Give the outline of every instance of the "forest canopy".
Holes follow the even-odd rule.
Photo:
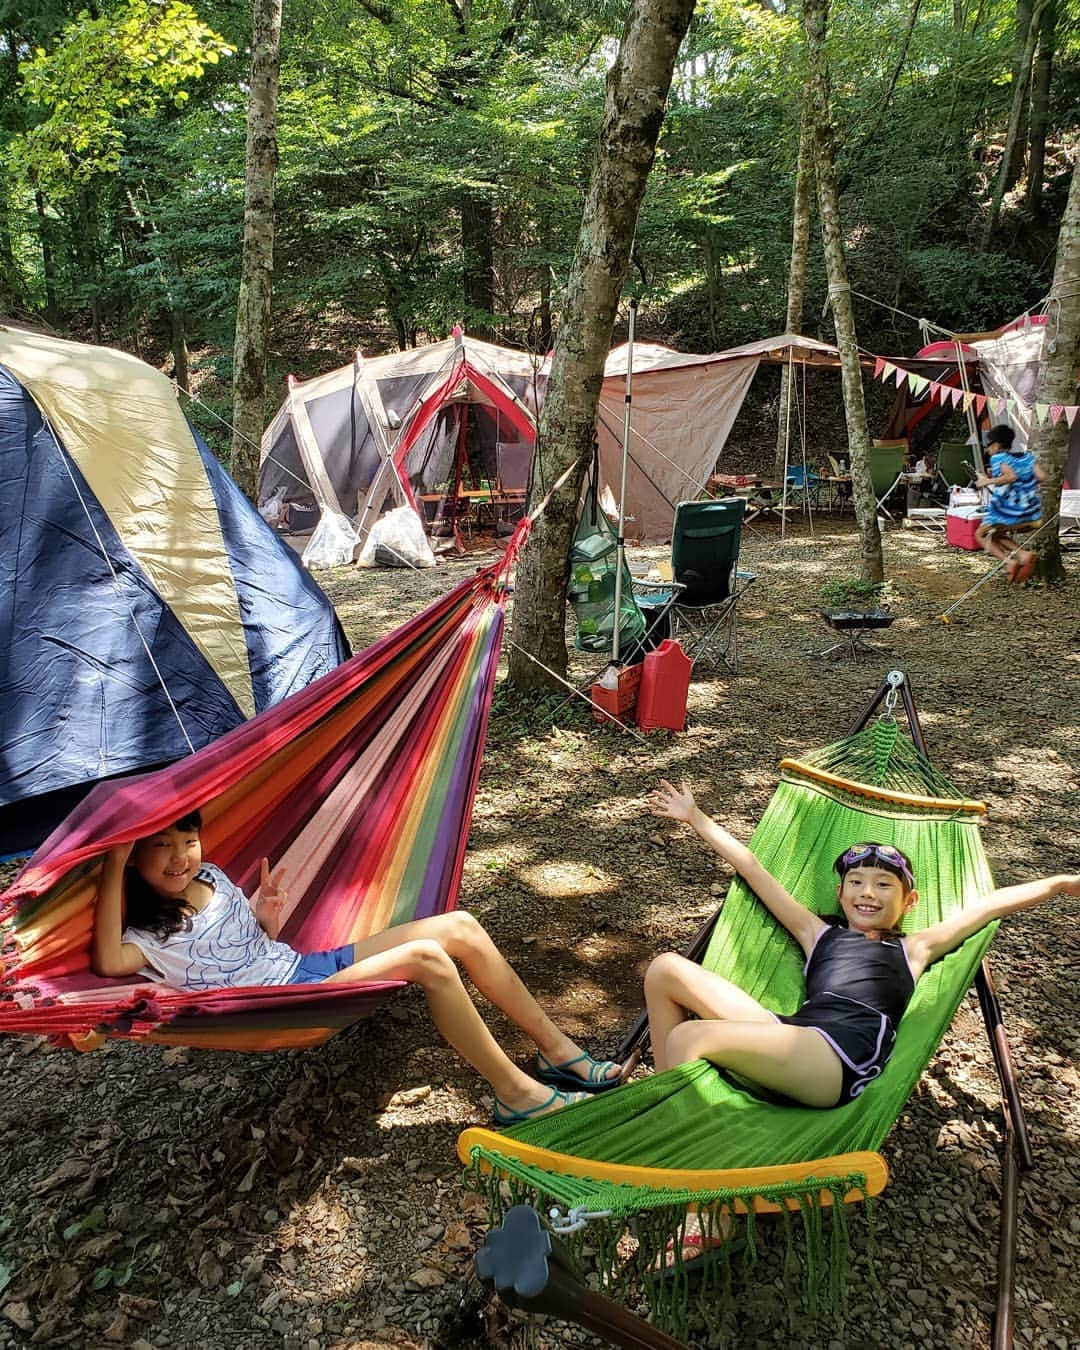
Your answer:
[[[548,348],[576,238],[604,91],[626,7],[565,0],[318,0],[304,7],[286,3],[282,34],[271,388],[287,368],[302,374],[340,363],[357,344],[370,351],[444,336],[453,323],[515,345]],[[89,339],[110,341],[165,363],[181,344],[221,389],[228,384],[239,272],[251,10],[239,0],[39,0],[33,6],[0,1],[0,312]],[[919,344],[918,326],[881,304],[964,332],[1005,321],[1038,302],[1048,288],[1069,167],[1063,138],[1078,124],[1079,0],[835,0],[828,34],[848,264],[863,341],[897,352]],[[783,330],[804,64],[798,7],[778,1],[700,0],[682,52],[635,242],[627,291],[640,299],[644,327],[689,350],[711,350]],[[810,249],[806,330],[832,337],[820,251]]]

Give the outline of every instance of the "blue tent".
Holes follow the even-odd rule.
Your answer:
[[[268,528],[181,414],[169,380],[124,353],[0,327],[0,855],[36,845],[94,781],[176,760],[330,670],[349,655],[348,645],[331,605],[288,547]]]

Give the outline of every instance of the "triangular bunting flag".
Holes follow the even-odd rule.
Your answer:
[[[877,379],[881,378],[886,366],[885,359],[879,356],[875,358],[873,378]]]
[[[989,401],[991,408],[996,416],[1000,416],[1004,414],[1006,407],[1006,401],[999,397],[992,397]]]
[[[930,382],[925,378],[913,373],[909,375],[909,387],[916,396],[921,396]]]
[[[961,402],[963,395],[963,391],[961,387],[956,387],[949,390],[952,403],[954,409],[958,408]]]
[[[1034,406],[1036,420],[1041,425],[1045,424],[1049,415],[1050,405],[1043,403],[1036,403]]]
[[[1065,405],[1064,411],[1068,426],[1072,427],[1080,410],[1080,406],[1074,405]]]
[[[931,381],[929,391],[929,398],[934,402],[941,402],[947,391],[943,385],[936,381]]]
[[[1054,426],[1058,425],[1064,412],[1064,405],[1050,405],[1050,415],[1051,421]]]
[[[969,392],[964,392],[963,397],[963,411],[966,412],[970,410],[974,399],[973,393]]]
[[[982,415],[985,410],[987,401],[986,396],[977,393],[974,400],[976,412],[977,414]]]
[[[895,367],[895,383],[898,388],[902,386],[908,378],[908,372],[904,369],[899,367]]]

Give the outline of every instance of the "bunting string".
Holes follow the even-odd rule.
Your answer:
[[[988,411],[994,417],[1009,416],[1022,425],[1057,426],[1063,418],[1071,429],[1080,411],[1080,405],[1036,403],[1030,405],[1013,397],[1002,397],[976,393],[922,376],[880,356],[875,356],[873,376],[884,383],[892,383],[898,388],[906,386],[914,398],[945,406],[951,404],[952,409],[965,413],[973,409],[980,416]]]

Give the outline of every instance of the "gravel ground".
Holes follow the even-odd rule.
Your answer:
[[[386,1013],[313,1052],[240,1056],[114,1044],[85,1057],[28,1038],[0,1044],[4,1081],[0,1126],[6,1176],[0,1211],[0,1350],[16,1345],[262,1347],[440,1347],[525,1344],[525,1329],[469,1281],[471,1251],[485,1228],[483,1206],[461,1188],[453,1143],[461,1127],[487,1119],[483,1086],[437,1042],[416,995],[406,995]],[[935,616],[985,570],[983,562],[920,532],[890,531],[887,546],[897,616],[878,657],[822,663],[811,658],[830,638],[813,607],[821,581],[853,571],[852,525],[820,522],[814,540],[798,527],[783,543],[771,526],[748,533],[742,559],[760,574],[741,614],[742,672],[693,684],[688,733],[642,740],[594,724],[575,700],[553,714],[498,689],[461,896],[570,1031],[598,1051],[612,1046],[639,1006],[641,975],[650,953],[684,945],[723,890],[725,876],[693,839],[646,816],[643,801],[659,774],[690,777],[705,806],[741,835],[750,832],[773,788],[777,759],[842,735],[892,664],[909,673],[935,762],[991,810],[985,838],[1000,883],[1080,866],[1080,647],[1076,581],[1056,594],[988,584],[945,627]],[[876,1212],[880,1290],[857,1269],[845,1328],[791,1321],[776,1281],[777,1251],[769,1242],[728,1336],[694,1342],[751,1346],[985,1347],[995,1296],[1001,1109],[977,1005],[970,995],[884,1148],[892,1176]],[[1017,1276],[1017,1344],[1062,1349],[1080,1344],[1077,1054],[1080,1044],[1075,976],[1080,956],[1074,909],[1062,899],[1009,923],[992,955],[1032,1134],[1037,1168],[1023,1180]],[[387,631],[482,560],[475,556],[423,573],[337,571],[322,578],[357,648]],[[547,1324],[536,1335],[540,1348],[593,1343],[580,1330]],[[527,1047],[494,1019],[512,1054]]]

